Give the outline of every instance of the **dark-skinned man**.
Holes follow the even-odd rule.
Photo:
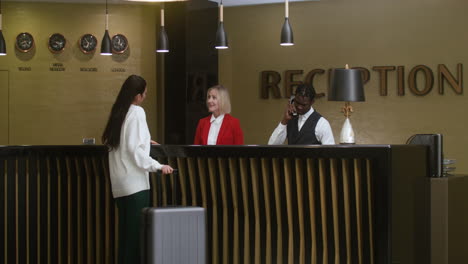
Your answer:
[[[289,145],[304,145],[321,144],[326,145],[335,144],[334,137],[329,122],[316,111],[312,107],[316,93],[313,87],[307,84],[301,84],[296,89],[294,101],[292,104],[288,103],[282,119],[280,123],[273,132],[268,143],[270,145],[276,145],[283,144],[287,137]],[[297,113],[297,115],[293,115],[293,113]]]

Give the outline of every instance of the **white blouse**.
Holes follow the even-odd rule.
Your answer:
[[[207,145],[216,145],[217,141],[217,138],[219,134],[220,128],[221,126],[225,115],[223,114],[215,118],[212,114],[210,121],[211,123],[207,141]]]

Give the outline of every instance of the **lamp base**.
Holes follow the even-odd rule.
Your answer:
[[[355,144],[355,135],[352,126],[348,117],[347,117],[343,125],[340,136],[340,143],[343,144]]]

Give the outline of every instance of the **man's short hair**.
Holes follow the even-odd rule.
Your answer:
[[[311,101],[314,100],[316,94],[315,90],[313,86],[309,84],[301,84],[299,85],[298,85],[295,92],[295,96],[299,96],[306,97],[310,98]]]

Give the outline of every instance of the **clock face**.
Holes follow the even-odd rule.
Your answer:
[[[127,39],[124,35],[120,34],[119,34],[112,36],[111,42],[112,48],[112,52],[115,53],[119,54],[124,53],[127,49],[129,44]]]
[[[15,45],[18,50],[22,52],[29,52],[34,46],[34,41],[33,37],[30,33],[24,32],[19,34],[18,34],[16,38],[16,42]]]
[[[52,53],[59,53],[63,51],[66,45],[66,41],[65,37],[61,34],[59,33],[55,33],[49,37],[48,45],[49,49]]]
[[[81,51],[86,54],[94,52],[97,46],[98,40],[97,42],[97,38],[94,35],[90,34],[84,34],[79,40],[79,44],[78,42]]]

